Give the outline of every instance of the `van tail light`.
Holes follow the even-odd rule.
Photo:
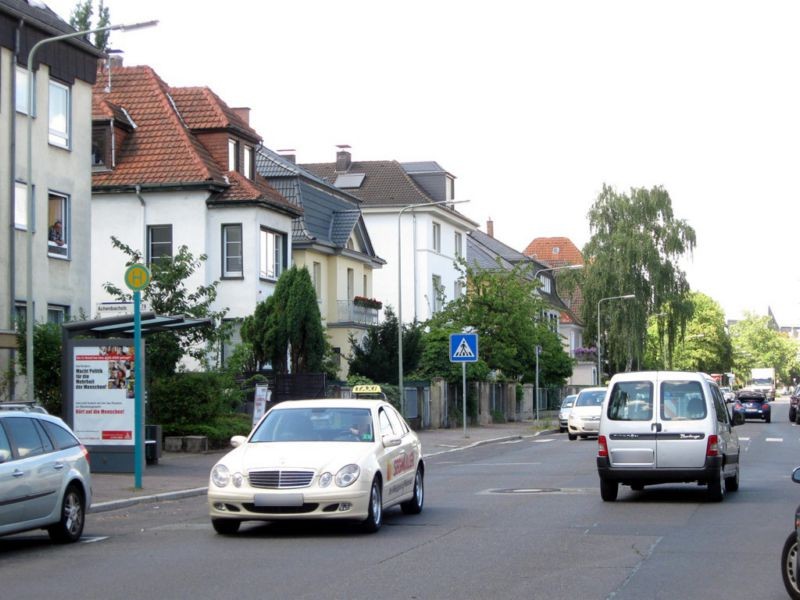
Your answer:
[[[85,446],[81,444],[80,447],[83,454],[88,464],[91,465],[90,456],[90,455],[88,451]]]
[[[598,438],[598,457],[607,457],[609,456],[606,437],[601,434]]]
[[[717,435],[708,435],[707,448],[706,457],[712,457],[719,456],[719,439]]]

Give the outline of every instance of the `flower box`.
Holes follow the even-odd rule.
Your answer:
[[[378,309],[382,309],[382,302],[378,300],[361,296],[355,296],[353,299],[353,303],[355,306],[359,306],[367,308]]]

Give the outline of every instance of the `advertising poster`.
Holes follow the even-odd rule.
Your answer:
[[[74,347],[73,429],[81,442],[87,445],[134,445],[135,414],[134,387],[134,346],[99,346],[95,347]]]
[[[257,385],[255,389],[253,420],[253,426],[257,423],[266,411],[266,406],[270,399],[271,393],[267,385]]]

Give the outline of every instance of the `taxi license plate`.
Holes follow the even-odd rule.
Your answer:
[[[297,493],[293,494],[254,494],[254,505],[258,507],[285,506],[302,506],[304,502],[303,494]]]

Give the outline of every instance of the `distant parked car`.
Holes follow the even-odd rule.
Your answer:
[[[568,419],[568,436],[569,440],[575,440],[580,435],[583,439],[590,435],[597,435],[599,427],[601,410],[606,391],[605,387],[595,387],[581,390],[576,399],[575,404],[571,410]]]
[[[800,386],[797,386],[791,393],[790,397],[789,418],[789,422],[798,422],[798,417],[800,416],[798,413],[798,406],[800,403]]]
[[[568,417],[571,410],[578,395],[567,395],[562,401],[559,413],[559,431],[562,433],[567,431],[568,421]]]
[[[76,542],[82,535],[87,507],[91,502],[91,479],[88,452],[62,420],[56,417],[35,412],[13,411],[0,411],[0,536],[39,528],[46,529],[53,540],[61,543]]]
[[[720,387],[719,389],[722,394],[724,399],[726,403],[730,403],[734,402],[736,397],[736,393],[729,387]]]
[[[733,415],[734,419],[758,419],[763,420],[767,423],[771,423],[771,408],[767,397],[765,393],[757,390],[751,390],[745,389],[738,392],[733,408]]]

